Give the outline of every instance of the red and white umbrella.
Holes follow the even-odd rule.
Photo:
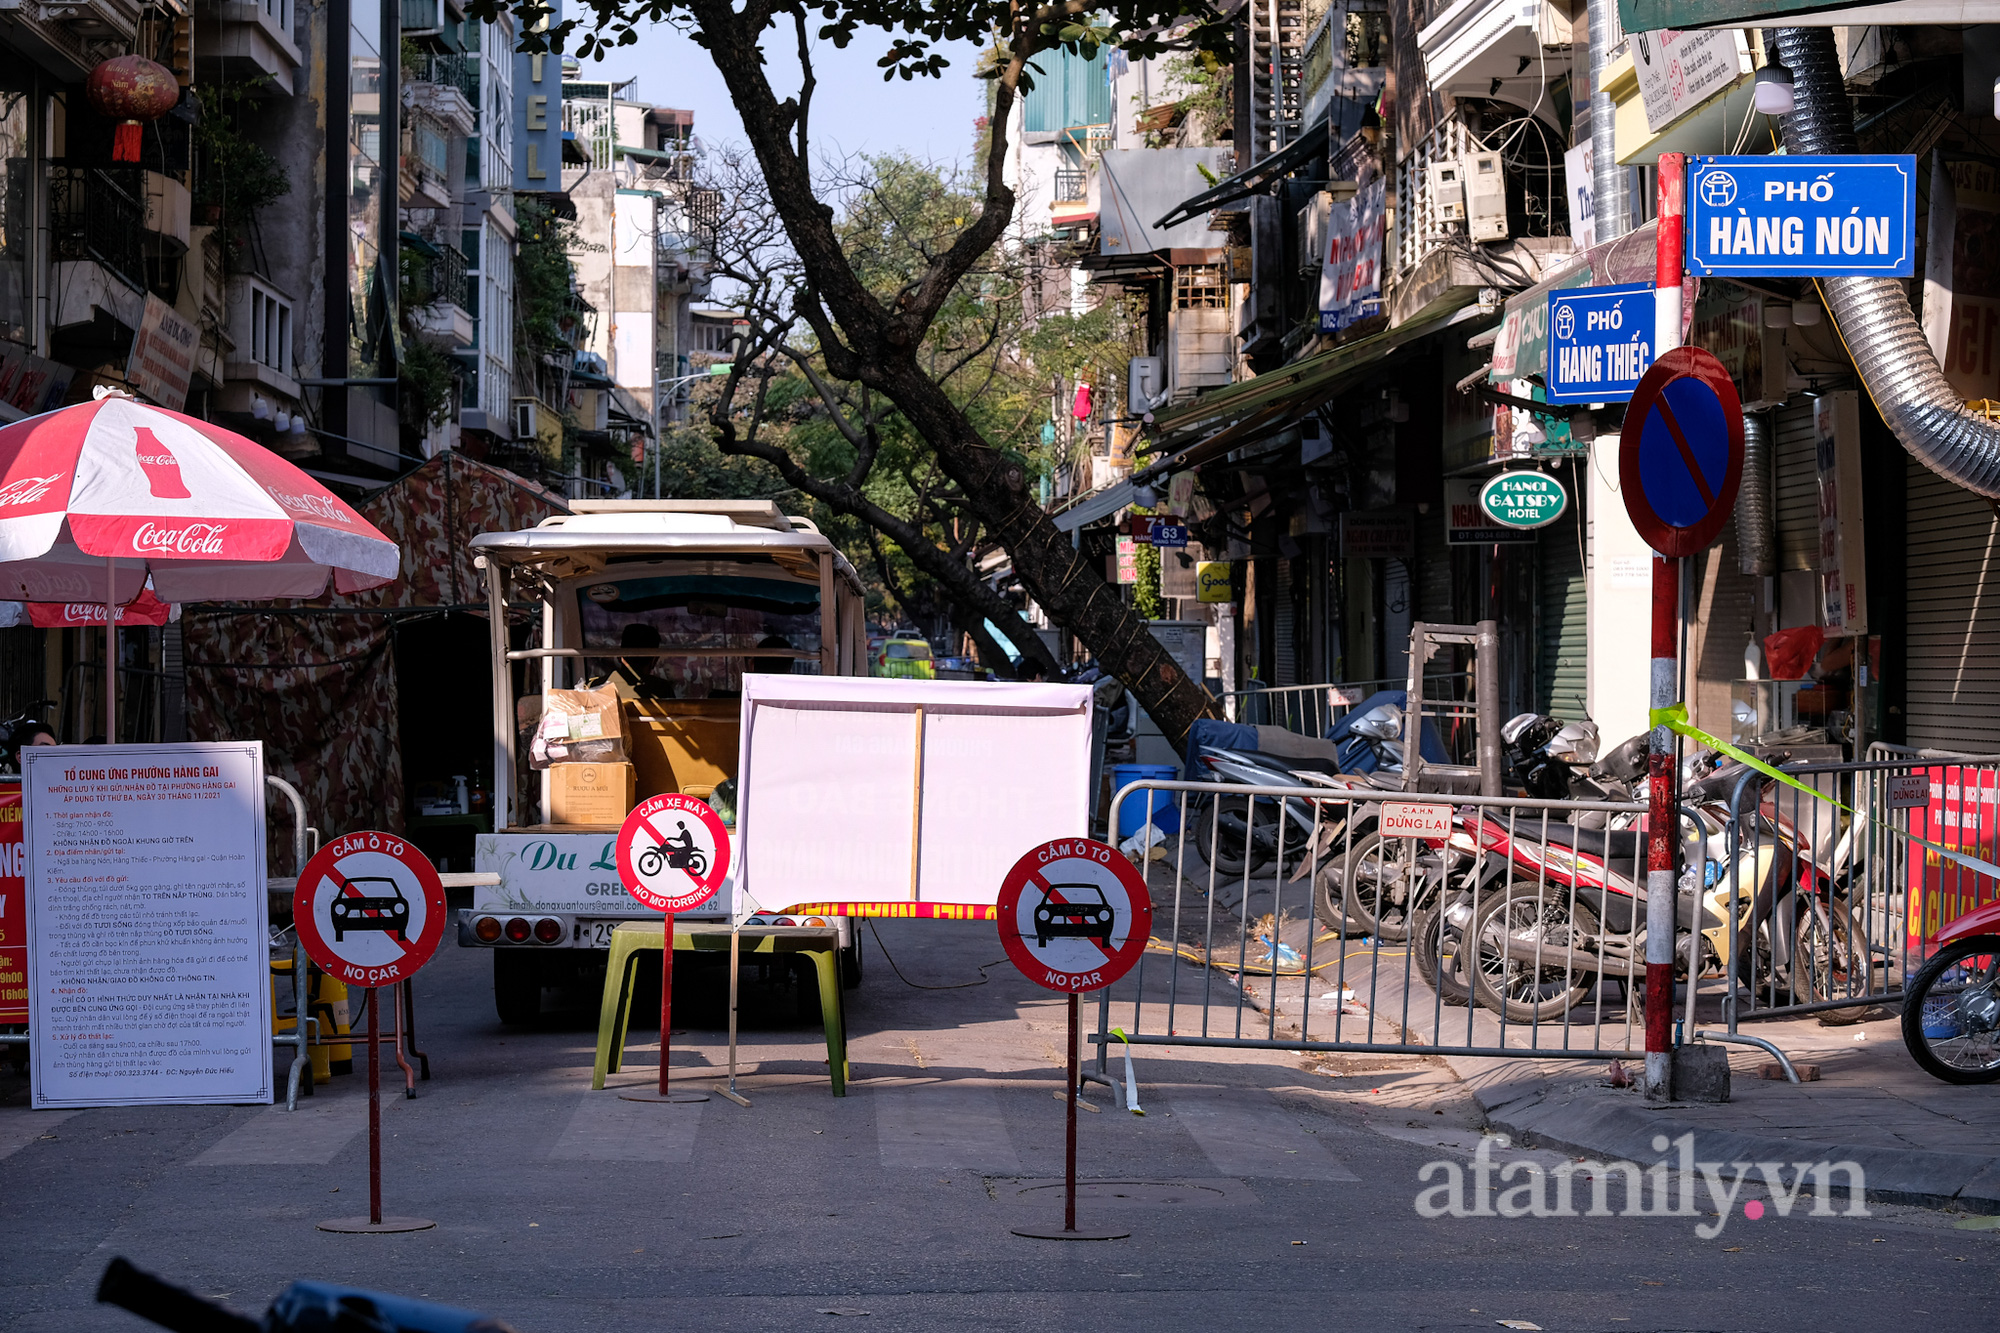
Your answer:
[[[116,394],[0,427],[0,599],[123,606],[138,597],[149,577],[162,602],[313,597],[332,585],[341,592],[359,591],[392,582],[400,570],[400,550],[351,507],[292,464],[233,432]],[[107,611],[107,631],[115,634],[115,622]]]

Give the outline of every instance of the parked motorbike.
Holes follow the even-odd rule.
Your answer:
[[[294,1281],[277,1295],[262,1319],[253,1319],[217,1302],[170,1284],[120,1258],[112,1258],[103,1273],[96,1294],[97,1302],[119,1306],[157,1325],[181,1333],[511,1333],[509,1325],[469,1310],[418,1299],[311,1280]]]
[[[1301,875],[1307,866],[1322,866],[1347,837],[1347,807],[1326,805],[1316,814],[1313,803],[1282,799],[1203,795],[1189,805],[1197,848],[1204,860],[1224,875],[1252,874],[1282,852],[1285,863],[1298,863]],[[1296,786],[1306,781],[1334,788],[1359,785],[1374,789],[1400,790],[1402,763],[1402,709],[1385,703],[1342,723],[1333,760],[1272,755],[1256,751],[1204,745],[1197,749],[1203,779],[1252,786]]]
[[[1632,994],[1643,972],[1645,949],[1643,840],[1635,830],[1596,831],[1563,825],[1506,828],[1489,816],[1478,833],[1481,846],[1509,862],[1508,879],[1478,909],[1468,927],[1474,995],[1481,1003],[1519,1022],[1559,1018],[1592,993],[1602,979],[1618,978]],[[1732,838],[1720,798],[1742,774],[1743,766],[1728,763],[1708,778],[1689,785],[1680,820],[1681,837],[1702,842],[1700,866],[1683,870],[1677,896],[1674,958],[1677,975],[1687,977],[1690,941],[1697,935],[1695,975],[1722,973],[1744,987],[1769,986],[1783,1003],[1823,1000],[1825,974],[1795,952],[1800,943],[1828,937],[1836,950],[1852,950],[1857,929],[1841,898],[1798,891],[1799,852],[1795,833],[1760,808],[1751,815],[1759,836]]]
[[[1944,926],[1936,937],[1939,949],[1906,984],[1901,1019],[1903,1040],[1914,1061],[1930,1075],[1949,1083],[1972,1084],[2000,1081],[2000,901],[1984,905]]]

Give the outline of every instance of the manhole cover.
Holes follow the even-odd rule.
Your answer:
[[[1114,1181],[1093,1180],[1077,1182],[1078,1201],[1107,1202],[1161,1206],[1184,1206],[1194,1204],[1216,1204],[1227,1200],[1228,1192],[1218,1187],[1175,1181]],[[1065,1186],[1060,1182],[1030,1186],[1019,1190],[1019,1197],[1027,1200],[1062,1196]]]

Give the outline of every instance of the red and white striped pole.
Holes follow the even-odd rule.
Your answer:
[[[1650,1100],[1670,1100],[1673,1064],[1670,1045],[1676,915],[1677,779],[1672,732],[1657,724],[1649,732],[1649,790],[1645,1004],[1645,1094]],[[1653,360],[1681,345],[1683,310],[1683,249],[1685,206],[1685,154],[1665,153],[1658,158],[1655,326]],[[1677,703],[1677,637],[1680,596],[1678,560],[1655,554],[1652,571],[1652,620],[1649,707],[1656,712]]]

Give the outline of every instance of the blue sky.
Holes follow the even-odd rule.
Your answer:
[[[814,56],[817,79],[810,134],[825,152],[900,152],[941,161],[956,161],[968,155],[974,139],[974,121],[983,111],[983,85],[971,76],[978,51],[969,44],[954,50],[944,78],[885,83],[874,63],[888,43],[881,35],[864,34],[843,51],[822,42]],[[635,45],[618,49],[602,61],[585,62],[582,76],[589,79],[637,77],[636,97],[654,104],[694,110],[696,135],[711,143],[743,140],[741,126],[722,80],[705,52],[671,27],[650,29]],[[770,54],[773,77],[782,98],[797,88],[797,67],[789,43]]]

